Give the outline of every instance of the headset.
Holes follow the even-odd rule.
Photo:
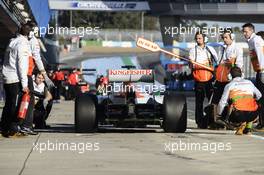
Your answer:
[[[207,43],[208,41],[208,37],[203,33],[198,33],[198,31],[195,35],[195,41],[196,39],[197,34],[198,35],[202,35],[204,40],[204,43]]]
[[[227,29],[222,33],[222,37],[224,33],[228,33],[230,37],[231,40],[235,40],[235,35],[232,30],[233,29],[231,29],[227,31]]]
[[[203,35],[204,39],[204,43],[207,43],[209,39],[208,38],[204,33]]]
[[[230,33],[230,37],[233,41],[235,38],[235,34],[234,33]]]

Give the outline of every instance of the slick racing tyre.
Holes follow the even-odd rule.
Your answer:
[[[186,131],[187,125],[187,109],[186,98],[185,96],[181,94],[177,94],[176,92],[170,91],[166,93],[164,97],[163,110],[163,114],[164,116],[163,121],[163,125],[162,125],[165,132],[179,133],[183,133]]]
[[[80,94],[75,100],[75,128],[76,132],[82,133],[86,133],[95,132],[98,126],[98,120],[96,116],[96,103],[94,95],[83,93],[85,94]]]

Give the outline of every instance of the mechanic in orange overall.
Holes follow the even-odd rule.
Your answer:
[[[216,69],[215,76],[216,81],[214,85],[214,92],[212,100],[212,103],[214,108],[213,113],[214,111],[214,122],[216,119],[216,109],[217,105],[219,102],[223,93],[225,86],[229,83],[231,79],[230,72],[231,68],[235,66],[239,67],[242,71],[243,65],[243,49],[236,44],[234,40],[235,38],[234,34],[233,34],[231,29],[225,29],[223,33],[222,34],[222,38],[224,42],[224,45],[222,49],[220,60],[218,61],[218,65]]]
[[[65,79],[65,75],[64,75],[63,71],[59,70],[61,69],[59,67],[58,70],[54,73],[53,78],[55,86],[57,87],[55,93],[55,101],[56,99],[59,103],[61,93],[62,91],[62,84]]]
[[[243,79],[241,76],[242,76],[242,72],[240,68],[238,67],[233,67],[230,72],[232,77],[232,81],[225,86],[224,91],[218,106],[218,114],[221,116],[227,114],[223,114],[224,108],[227,106],[229,106],[228,118],[231,122],[240,124],[236,132],[237,135],[239,135],[250,133],[250,130],[245,130],[247,123],[249,123],[253,121],[257,118],[258,112],[258,107],[257,100],[261,99],[262,94],[260,92],[254,85],[250,80]]]
[[[78,85],[77,87],[79,80],[79,74],[75,68],[69,75],[68,78],[69,87],[70,91],[70,95],[73,100],[75,97],[76,97],[78,89]]]
[[[207,97],[209,101],[213,91],[213,87],[212,83],[213,79],[213,72],[195,65],[191,65],[192,67],[192,73],[195,83],[195,120],[198,127],[199,128],[207,128],[207,121],[203,120],[205,119],[203,112],[204,111],[203,106],[204,98]],[[189,55],[189,59],[194,61],[205,65],[211,68],[213,68],[213,64],[217,62],[218,58],[218,57],[215,50],[211,47],[206,45],[207,39],[206,35],[200,32],[195,33],[196,46],[190,50]]]

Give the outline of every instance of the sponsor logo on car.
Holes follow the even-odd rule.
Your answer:
[[[152,70],[148,69],[144,70],[109,70],[108,73],[110,75],[152,75]]]

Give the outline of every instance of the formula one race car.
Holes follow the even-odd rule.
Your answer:
[[[96,94],[88,93],[79,94],[75,101],[75,128],[77,132],[95,132],[99,125],[110,124],[119,127],[142,127],[148,125],[159,125],[163,128],[165,132],[177,132],[182,133],[186,131],[187,121],[187,109],[186,98],[185,96],[174,91],[167,91],[164,85],[158,85],[154,80],[154,71],[150,69],[137,69],[133,66],[122,66],[123,69],[113,70],[108,70],[107,75],[108,83],[100,85]]]

